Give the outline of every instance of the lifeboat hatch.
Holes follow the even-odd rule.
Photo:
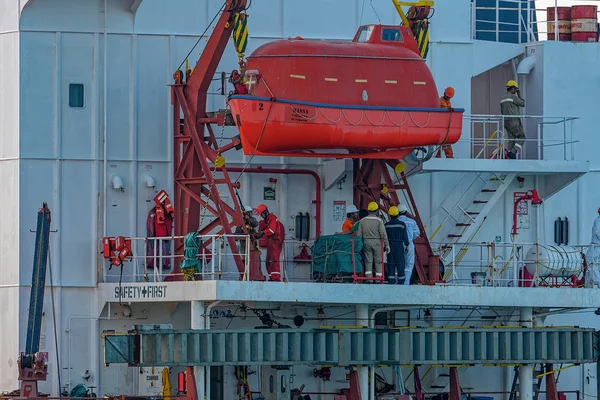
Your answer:
[[[410,28],[404,26],[386,25],[368,25],[359,27],[352,42],[358,43],[379,44],[405,47],[413,51],[420,56],[420,52],[416,40],[411,32]]]

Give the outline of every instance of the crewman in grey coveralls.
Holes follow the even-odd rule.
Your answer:
[[[524,143],[525,135],[524,129],[521,121],[520,114],[520,108],[525,106],[525,101],[521,97],[517,82],[513,80],[507,81],[507,92],[503,97],[501,101],[501,112],[503,116],[507,116],[504,119],[504,126],[506,134],[510,140],[508,141],[507,146],[508,151],[507,156],[511,159],[516,159],[518,154],[522,151],[522,147]],[[510,117],[512,116],[519,116],[519,117]]]
[[[365,275],[367,278],[373,276],[373,266],[375,270],[375,278],[383,278],[383,251],[389,254],[390,248],[388,238],[382,219],[377,214],[379,207],[376,202],[371,202],[368,206],[369,215],[360,220],[357,232],[357,236],[361,238],[363,242],[363,248],[365,263]]]
[[[243,215],[245,224],[248,231],[249,235],[254,235],[259,224],[257,220],[253,215],[253,208],[249,206],[245,206]],[[242,258],[245,262],[246,251],[247,247],[247,242],[252,242],[246,238],[236,238],[240,243],[239,250]],[[238,226],[233,234],[238,235],[244,235],[243,226]]]

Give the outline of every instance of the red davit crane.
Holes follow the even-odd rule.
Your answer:
[[[228,42],[233,32],[235,15],[246,10],[247,0],[229,0],[223,5],[221,14],[207,44],[192,73],[179,71],[174,74],[175,83],[172,87],[172,99],[174,111],[174,203],[175,209],[174,230],[176,236],[183,236],[190,232],[196,231],[203,235],[214,232],[231,235],[233,231],[232,227],[243,225],[244,233],[248,234],[243,219],[242,210],[235,192],[239,185],[232,182],[221,155],[232,148],[241,146],[240,141],[233,141],[225,145],[218,141],[211,124],[215,124],[225,127],[225,114],[210,118],[207,111],[207,97],[209,88]],[[251,265],[249,279],[254,280],[264,280],[259,263],[255,260],[259,256],[257,250],[251,245]],[[237,255],[233,257],[242,278],[246,266],[241,257]],[[233,203],[233,207],[222,200],[220,193],[224,185]],[[180,268],[176,265],[173,272],[175,279],[182,279],[179,274]],[[236,248],[234,237],[228,236],[229,246]],[[206,211],[210,213],[210,220],[203,226]],[[205,242],[201,244],[205,249],[209,242]],[[183,113],[183,124],[180,122]],[[177,250],[181,250],[180,243]]]
[[[371,200],[379,202],[383,210],[400,203],[398,191],[405,191],[415,218],[423,234],[416,242],[416,269],[421,283],[432,284],[440,280],[439,259],[433,253],[402,167],[401,158],[414,156],[414,149],[429,147],[425,152],[431,158],[433,146],[456,143],[460,137],[463,109],[439,109],[438,94],[431,73],[409,28],[383,25],[367,25],[359,28],[352,42],[313,41],[300,38],[272,42],[259,47],[245,62],[242,55],[246,40],[247,0],[227,0],[223,6],[213,32],[194,69],[175,72],[172,87],[175,183],[175,236],[183,236],[190,232],[231,234],[236,226],[243,226],[247,235],[237,190],[241,186],[230,178],[223,155],[228,150],[242,148],[246,155],[354,158],[354,202],[363,210]],[[235,29],[235,43],[240,59],[240,71],[233,71],[230,80],[236,89],[228,99],[233,112],[208,113],[207,108],[208,90],[228,42]],[[257,247],[251,246],[249,280],[263,280]],[[236,125],[241,135],[224,144],[224,125]],[[245,273],[245,264],[240,254],[234,258],[242,279]],[[174,279],[181,279],[179,267],[175,266]],[[232,203],[228,205],[221,197],[225,192]],[[229,245],[235,249],[235,239],[228,236]],[[221,134],[215,134],[214,125],[220,126]],[[206,249],[210,240],[200,244]],[[392,178],[389,166],[397,175]],[[358,63],[362,68],[351,67]]]

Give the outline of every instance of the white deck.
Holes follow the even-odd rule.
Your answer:
[[[122,302],[184,302],[195,301],[264,302],[310,304],[349,305],[360,303],[365,304],[397,306],[428,306],[432,305],[457,306],[505,307],[581,308],[595,308],[600,306],[600,289],[566,288],[531,288],[463,286],[425,286],[419,285],[411,286],[360,284],[246,282],[236,281],[196,281],[192,282],[133,283],[121,284]],[[99,284],[100,310],[106,303],[119,301],[118,296],[119,284],[111,283]]]
[[[517,173],[521,176],[530,176],[537,177],[539,183],[538,190],[541,196],[546,199],[555,194],[590,171],[590,161],[556,160],[510,160],[454,158],[456,159],[433,158],[408,172],[411,174],[445,172],[470,173],[493,173],[499,175],[511,173]]]
[[[590,171],[589,161],[537,160],[509,160],[454,158],[455,159],[434,158],[420,165],[420,172],[516,172],[526,175],[545,175],[568,174],[576,174],[581,175]]]

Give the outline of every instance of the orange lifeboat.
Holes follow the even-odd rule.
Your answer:
[[[235,93],[228,100],[235,122],[238,127],[245,155],[397,159],[405,157],[416,148],[457,143],[461,134],[463,109],[440,109],[438,90],[424,59],[420,57],[416,41],[408,27],[369,25],[360,27],[352,42],[292,39],[271,42],[257,48],[248,59],[245,74],[245,86],[238,85]]]

